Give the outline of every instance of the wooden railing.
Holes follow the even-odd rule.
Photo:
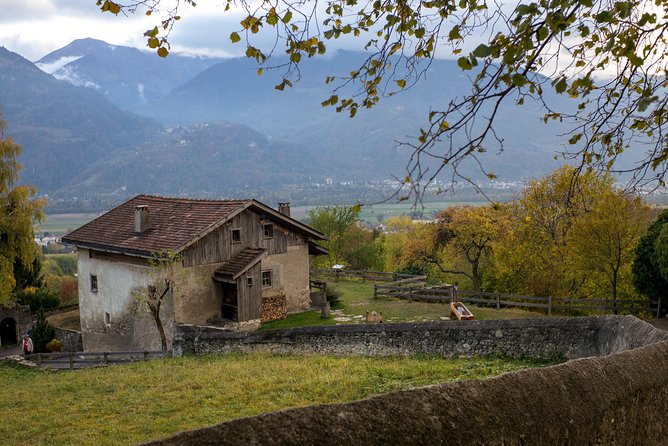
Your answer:
[[[451,286],[431,288],[427,287],[418,288],[395,282],[388,284],[374,285],[374,298],[387,297],[412,300],[447,303],[458,301],[486,306],[498,309],[512,307],[536,310],[544,310],[549,316],[554,312],[598,311],[606,314],[619,312],[635,314],[652,311],[649,300],[619,299],[615,301],[602,299],[589,299],[556,297],[550,296],[542,297],[517,295],[502,293],[476,292],[456,290]]]
[[[457,290],[451,285],[446,285],[438,287],[426,287],[426,276],[363,270],[353,270],[339,269],[323,270],[311,270],[317,276],[337,279],[352,278],[384,283],[374,283],[374,299],[383,297],[446,303],[457,301],[473,303],[498,309],[511,307],[535,310],[542,310],[550,316],[553,312],[570,313],[581,311],[598,311],[606,314],[623,312],[635,314],[654,311],[650,305],[650,301],[645,299],[620,299],[616,300],[568,298],[548,296],[544,297],[516,295],[503,293],[477,292]]]
[[[28,355],[25,358],[36,363],[40,367],[67,368],[71,369],[89,367],[97,365],[120,364],[159,358],[164,358],[163,351],[122,351],[120,352],[67,352],[45,353],[39,353]]]

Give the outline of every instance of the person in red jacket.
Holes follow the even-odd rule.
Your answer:
[[[28,355],[32,353],[33,351],[33,343],[31,338],[26,334],[24,335],[23,336],[23,349],[24,355]]]

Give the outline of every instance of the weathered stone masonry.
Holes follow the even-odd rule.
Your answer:
[[[177,353],[198,354],[260,351],[287,354],[371,355],[375,356],[431,354],[447,357],[501,355],[512,357],[561,357],[569,359],[608,354],[644,345],[653,328],[633,317],[603,317],[585,318],[550,318],[483,321],[395,324],[349,325],[318,327],[308,327],[260,332],[241,333],[209,327],[178,325],[174,348]]]

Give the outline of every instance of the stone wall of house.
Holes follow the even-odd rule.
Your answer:
[[[63,347],[62,351],[69,352],[79,352],[83,351],[83,345],[82,336],[81,332],[62,328],[54,327],[54,338],[59,340],[63,343]]]
[[[592,357],[570,361],[560,365],[505,374],[491,379],[449,383],[387,394],[349,403],[306,407],[235,420],[150,443],[155,446],[222,445],[264,444],[269,445],[302,444],[335,445],[415,445],[432,444],[465,445],[635,445],[658,446],[667,444],[668,428],[665,419],[668,408],[668,340],[602,357]],[[624,323],[624,329],[645,330],[637,324]],[[666,334],[652,334],[653,339],[665,338]],[[635,342],[636,333],[631,333],[629,342]],[[556,328],[555,335],[563,334],[562,328]],[[598,334],[605,334],[599,323]],[[611,319],[602,323],[617,323]],[[591,338],[584,338],[588,346]],[[577,349],[582,352],[590,348]]]
[[[305,242],[301,244],[289,244],[286,253],[270,255],[261,260],[261,266],[263,271],[271,270],[273,279],[272,287],[264,288],[262,293],[263,297],[282,294],[286,296],[288,312],[295,312],[308,309],[310,305],[309,264],[308,246]]]
[[[426,354],[446,357],[500,355],[512,357],[561,357],[570,359],[611,353],[646,344],[651,339],[658,340],[663,333],[657,334],[651,326],[631,316],[603,316],[583,318],[550,318],[480,321],[453,321],[434,323],[351,325],[308,327],[250,333],[237,333],[226,330],[218,330],[213,327],[177,326],[177,337],[174,342],[175,351],[190,354],[199,354],[262,351],[284,354],[370,355],[377,356]]]
[[[176,323],[199,324],[204,324],[213,319],[219,319],[221,315],[221,291],[218,284],[213,279],[214,271],[223,264],[219,262],[211,264],[179,268],[176,273],[175,316]]]

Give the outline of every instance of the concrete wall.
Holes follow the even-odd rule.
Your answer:
[[[631,316],[602,316],[583,318],[547,318],[465,322],[453,321],[434,323],[351,325],[308,327],[252,333],[237,333],[211,327],[177,326],[177,336],[174,343],[174,350],[188,354],[200,354],[262,351],[283,354],[315,354],[388,356],[393,355],[433,354],[446,357],[468,356],[503,355],[511,357],[561,357],[569,359],[608,354],[623,350],[629,346],[645,345],[649,340],[668,339],[668,335],[654,331],[653,327]]]
[[[288,245],[287,253],[270,255],[261,260],[261,265],[262,271],[271,270],[274,279],[271,288],[265,288],[262,292],[263,297],[278,295],[285,295],[287,299],[288,312],[295,312],[308,309],[310,305],[309,266],[308,245],[305,244]]]
[[[160,350],[161,346],[159,334],[151,314],[140,306],[132,292],[146,287],[152,282],[150,275],[150,267],[132,258],[101,258],[91,257],[87,249],[78,249],[79,304],[83,345],[85,351],[155,350]],[[173,338],[173,302],[170,296],[165,302],[161,311],[163,323],[168,339]],[[97,292],[91,290],[90,274],[97,275],[98,288]],[[109,323],[106,323],[105,314],[109,314]]]
[[[558,354],[575,359],[556,366],[519,371],[480,381],[455,382],[387,394],[349,403],[306,407],[246,418],[176,435],[147,445],[286,445],[291,444],[346,445],[413,445],[436,444],[461,445],[665,445],[668,437],[668,334],[630,316],[603,316],[584,318],[552,318],[519,320],[319,327],[247,334],[230,333],[177,326],[182,350],[197,353],[264,350],[280,353],[389,354],[413,354],[422,352],[450,356],[497,353],[532,357]]]

